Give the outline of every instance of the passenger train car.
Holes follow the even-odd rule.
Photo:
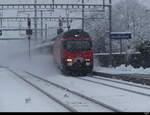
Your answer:
[[[91,38],[88,33],[80,29],[73,29],[66,32],[64,32],[59,35],[52,40],[54,40],[53,49],[53,57],[56,64],[62,71],[63,73],[68,74],[75,73],[79,74],[80,73],[84,74],[84,75],[92,72],[93,66],[93,55],[92,42]]]

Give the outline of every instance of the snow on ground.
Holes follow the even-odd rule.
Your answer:
[[[16,77],[12,76],[8,71],[4,69],[0,69],[0,89],[1,93],[0,94],[0,112],[36,112],[52,112],[65,111],[65,109],[61,107],[52,100],[49,99],[45,96],[44,96],[36,90],[34,89],[30,86],[26,84],[21,80],[20,80]]]
[[[98,60],[96,58],[94,61],[94,71],[98,72],[102,72],[112,74],[143,74],[150,75],[150,68],[146,68],[144,69],[143,67],[137,68],[135,68],[132,66],[131,65],[125,66],[125,64],[123,64],[117,67],[100,67],[99,64]]]
[[[58,75],[57,77],[51,77],[45,76],[45,79],[48,79],[52,82],[54,82],[64,86],[71,89],[75,91],[83,94],[93,98],[102,102],[108,104],[125,112],[139,112],[143,111],[147,112],[150,111],[149,107],[150,105],[149,97],[144,96],[124,91],[109,87],[101,85],[99,85],[91,83],[77,79],[71,77],[67,77]],[[142,89],[139,89],[135,88],[137,89],[132,89],[134,91],[138,90],[144,92]],[[148,89],[147,91],[148,95],[150,92]],[[127,88],[127,86],[124,88],[131,89],[131,87]],[[111,83],[110,82],[106,83],[111,85]],[[94,80],[97,81],[98,83],[98,80]],[[121,86],[120,86],[119,87],[123,87]],[[116,85],[118,86],[118,84]]]
[[[127,66],[127,67],[124,65],[120,65],[122,66],[119,66],[115,68],[100,67],[96,67],[93,69],[97,72],[101,72],[113,74],[143,74],[150,75],[150,68],[148,68],[144,69],[143,67],[137,68],[135,68],[130,65]]]

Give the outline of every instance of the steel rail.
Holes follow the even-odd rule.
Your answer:
[[[102,106],[112,111],[117,112],[122,112],[122,111],[112,106],[106,104],[102,102],[101,102],[89,97],[79,93],[71,90],[65,87],[50,81],[42,78],[29,72],[25,71],[23,71],[32,77],[36,78],[43,81],[48,83],[56,87],[60,88],[73,94],[85,99],[94,103],[100,106]]]
[[[29,81],[23,78],[24,77],[20,75],[12,70],[8,68],[7,67],[8,71],[9,71],[14,74],[14,75],[18,77],[24,81],[29,84],[33,87],[39,91],[43,94],[45,95],[56,102],[57,103],[59,104],[71,112],[79,112],[77,110],[68,105],[57,99],[57,98],[46,92],[39,87],[33,84]]]
[[[75,79],[79,79],[90,82],[101,85],[113,88],[125,91],[137,94],[141,94],[139,95],[150,97],[150,94],[148,94],[141,92],[135,91],[128,89],[123,88],[111,85],[104,83],[103,83],[99,81],[93,81],[88,79],[82,78],[77,78]]]
[[[101,79],[101,80],[110,81],[110,82],[119,83],[119,84],[128,85],[128,86],[134,86],[134,87],[142,88],[142,89],[147,89],[150,90],[150,87],[140,86],[135,84],[130,84],[131,83],[121,82],[121,81],[116,81],[116,80],[108,79],[108,78],[96,77],[96,76],[90,77],[90,78]],[[89,76],[88,76],[89,77]]]

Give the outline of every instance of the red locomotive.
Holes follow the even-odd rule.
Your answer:
[[[92,42],[91,38],[88,33],[80,29],[73,29],[66,32],[61,33],[61,34],[54,38],[53,51],[53,57],[56,64],[62,71],[64,73],[80,73],[84,74],[91,73],[93,68],[93,57]]]

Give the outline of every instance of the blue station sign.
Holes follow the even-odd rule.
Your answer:
[[[111,32],[111,39],[117,39],[115,40],[122,39],[132,39],[132,35],[131,32]]]

